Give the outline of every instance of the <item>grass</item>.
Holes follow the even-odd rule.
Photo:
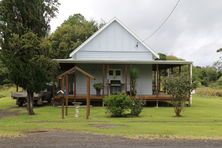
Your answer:
[[[15,101],[9,98],[8,95],[12,88],[7,89],[1,89],[0,94],[2,94],[6,97],[0,98],[0,110],[3,110],[20,112],[22,114],[15,116],[11,116],[0,118],[0,136],[15,136],[20,135],[26,132],[33,131],[58,130],[67,130],[79,132],[88,132],[100,134],[104,134],[118,136],[124,136],[133,138],[142,137],[167,137],[190,138],[211,138],[222,139],[222,99],[218,97],[211,97],[193,96],[193,106],[184,110],[183,117],[179,118],[174,117],[173,108],[169,107],[161,107],[157,108],[145,107],[140,117],[132,118],[110,118],[105,113],[105,109],[101,107],[92,107],[91,114],[89,121],[85,119],[85,109],[81,107],[79,119],[74,117],[74,108],[69,108],[69,115],[62,120],[61,117],[61,110],[57,107],[48,106],[35,108],[36,116],[28,116],[25,108],[21,108],[15,107]]]

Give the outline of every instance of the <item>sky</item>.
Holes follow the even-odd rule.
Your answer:
[[[222,48],[222,0],[181,0],[174,12],[161,29],[153,36],[144,42],[154,49],[157,53],[164,53],[168,55],[174,55],[189,61],[193,61],[194,65],[203,66],[209,66],[219,59],[220,54],[216,52],[217,49]],[[134,32],[143,40],[155,30],[169,14],[178,0],[60,0],[61,3],[57,17],[52,19],[51,24],[51,32],[55,31],[58,26],[71,15],[76,13],[80,13],[85,16],[85,18],[89,20],[93,19],[99,22],[109,22],[112,18],[116,17],[129,28]]]

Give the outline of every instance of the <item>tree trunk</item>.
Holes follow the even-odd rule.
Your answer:
[[[27,106],[28,114],[30,115],[34,115],[35,114],[33,108],[33,100],[34,92],[32,91],[27,90]]]
[[[16,92],[18,92],[18,85],[16,85]]]

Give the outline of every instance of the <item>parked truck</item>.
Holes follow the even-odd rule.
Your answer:
[[[34,93],[33,101],[34,105],[41,105],[46,102],[49,103],[51,102],[52,98],[52,92],[50,87],[45,90],[38,93]],[[16,105],[19,105],[17,106],[21,107],[26,104],[27,100],[27,93],[26,91],[22,91],[20,92],[12,92],[11,94],[11,98],[16,100]]]

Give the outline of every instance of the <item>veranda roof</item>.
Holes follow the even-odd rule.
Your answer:
[[[56,59],[54,60],[58,62],[59,63],[82,63],[99,64],[158,64],[165,65],[163,64],[170,65],[168,64],[173,65],[188,65],[193,63],[190,61],[173,60],[155,60],[151,61],[139,60],[128,61],[122,60],[82,60],[66,59]]]

